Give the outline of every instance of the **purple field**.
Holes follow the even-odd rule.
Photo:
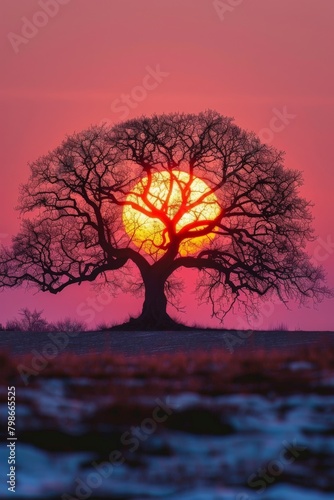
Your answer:
[[[219,349],[224,349],[229,352],[233,353],[242,349],[249,351],[260,349],[271,350],[297,348],[303,346],[334,346],[334,332],[294,331],[234,331],[197,329],[185,331],[130,331],[76,332],[67,335],[65,341],[60,341],[59,352],[64,350],[81,354],[93,352],[103,352],[108,351],[121,353],[127,356],[135,355],[139,353],[148,354],[154,354],[168,352],[189,352],[195,350],[207,351]],[[1,331],[0,336],[0,349],[7,350],[13,354],[22,354],[30,352],[34,349],[41,353],[46,344],[53,341],[56,334],[52,333],[35,332],[31,333],[23,332],[11,332]]]

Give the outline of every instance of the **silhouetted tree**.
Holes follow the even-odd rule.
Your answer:
[[[290,300],[319,300],[330,293],[324,282],[324,270],[312,264],[305,250],[306,243],[312,239],[310,204],[299,196],[298,189],[302,182],[300,173],[283,167],[283,154],[272,147],[261,143],[255,134],[240,129],[232,120],[212,111],[198,114],[171,114],[131,120],[112,127],[96,126],[67,138],[58,148],[32,163],[30,180],[21,188],[20,205],[23,216],[21,232],[13,238],[12,248],[2,249],[0,265],[1,287],[15,287],[27,281],[45,291],[57,293],[70,285],[95,280],[100,276],[116,287],[127,289],[144,288],[145,296],[141,316],[132,323],[141,328],[169,328],[174,326],[166,310],[168,288],[173,292],[172,274],[181,268],[193,268],[199,271],[199,292],[201,297],[211,302],[213,314],[221,317],[231,309],[236,300],[246,308],[254,308],[254,298],[277,294],[283,302]],[[133,265],[139,269],[142,281],[137,284],[128,279]],[[205,182],[209,191],[196,184],[197,177]]]
[[[46,319],[42,317],[43,311],[37,311],[36,308],[33,312],[27,308],[24,308],[19,311],[21,318],[7,321],[6,326],[6,330],[11,331],[34,332],[45,332],[49,331],[49,324]]]
[[[43,311],[36,311],[38,310],[31,311],[27,308],[20,309],[21,321],[19,322],[21,325],[21,330],[25,331],[38,332],[48,331],[48,323],[46,319],[42,317]]]

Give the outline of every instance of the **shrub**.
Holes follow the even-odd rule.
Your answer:
[[[289,331],[289,329],[287,325],[288,324],[282,323],[280,323],[278,324],[272,328],[272,331]]]
[[[11,320],[7,321],[7,322],[5,327],[6,331],[22,331],[22,327],[21,323],[18,320],[14,319],[16,320]]]
[[[51,331],[58,331],[70,333],[84,331],[86,330],[86,326],[85,323],[78,320],[74,320],[68,317],[58,321],[54,324],[49,324]]]
[[[38,310],[31,311],[27,308],[20,309],[20,314],[22,318],[20,322],[22,331],[40,332],[48,330],[48,323],[46,319],[42,317],[43,311],[36,311]]]
[[[110,329],[111,327],[112,326],[108,326],[108,324],[104,322],[97,324],[96,329],[96,331],[106,331]]]
[[[87,330],[84,322],[72,319],[67,317],[54,323],[47,321],[43,316],[42,318],[43,311],[36,311],[38,310],[30,311],[27,307],[20,310],[21,319],[16,319],[8,321],[5,328],[8,331],[37,332],[65,332],[69,333],[83,331]]]

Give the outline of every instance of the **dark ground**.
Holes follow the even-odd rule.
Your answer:
[[[222,348],[232,352],[241,349],[254,350],[259,348],[270,349],[293,348],[298,346],[307,345],[329,346],[334,345],[334,332],[289,331],[285,332],[273,331],[235,331],[213,330],[191,330],[193,331],[134,332],[120,331],[86,332],[77,333],[67,337],[64,342],[68,342],[66,350],[80,354],[94,351],[101,352],[106,350],[131,355],[140,353],[151,354],[162,352],[188,351],[201,349],[205,351]],[[10,332],[1,331],[0,336],[0,350],[8,350],[15,354],[26,353],[33,349],[41,350],[54,334],[38,333]]]
[[[173,332],[86,332],[73,335],[38,333],[0,332],[0,498],[44,500],[152,500],[156,498],[173,500],[333,500],[334,491],[334,332],[239,332],[194,330]],[[8,452],[6,445],[7,433],[7,387],[15,385],[16,389],[17,455],[17,490],[14,495],[7,490],[6,479]],[[19,374],[19,366],[32,367],[37,354],[50,353],[51,338],[61,346],[58,353],[25,381]],[[125,461],[110,472],[110,454],[116,449]],[[291,444],[298,447],[298,452],[283,463],[281,458]],[[154,421],[155,409],[162,400],[166,418]],[[258,479],[263,471],[270,476],[261,494]],[[78,481],[86,491],[78,496]],[[96,471],[108,466],[108,475]]]

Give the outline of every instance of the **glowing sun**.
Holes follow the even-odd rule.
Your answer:
[[[151,255],[164,253],[170,240],[171,231],[177,235],[185,231],[191,231],[191,236],[181,242],[179,250],[181,256],[196,252],[211,242],[215,236],[209,229],[210,224],[221,212],[221,207],[215,195],[204,181],[199,178],[182,171],[173,171],[164,171],[153,173],[150,178],[146,177],[139,181],[128,195],[123,210],[123,223],[126,231],[135,245]],[[200,231],[205,232],[207,227],[207,234],[196,236],[196,232]]]

